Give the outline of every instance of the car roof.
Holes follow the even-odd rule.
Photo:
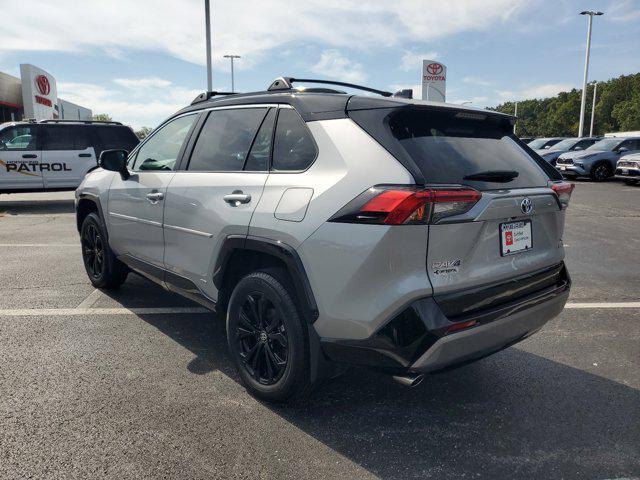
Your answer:
[[[355,95],[337,92],[319,92],[291,89],[293,90],[282,90],[258,92],[220,96],[214,96],[210,99],[193,104],[182,109],[174,115],[218,107],[257,104],[288,104],[295,108],[305,121],[319,120],[333,118],[346,118],[348,111],[382,108],[387,108],[413,106],[420,106],[441,109],[451,109],[501,117],[505,119],[516,119],[513,116],[501,113],[464,105],[410,99],[395,97],[383,97],[364,95]]]

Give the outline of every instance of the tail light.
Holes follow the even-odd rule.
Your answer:
[[[435,223],[443,218],[464,213],[470,210],[480,199],[482,195],[479,191],[466,187],[459,186],[426,188],[407,186],[375,186],[360,195],[344,207],[329,220],[333,222],[375,224],[397,225],[408,224],[422,224]]]
[[[560,203],[561,209],[565,209],[567,208],[573,191],[575,187],[575,185],[569,182],[563,181],[555,182],[550,184],[550,187],[556,194]]]

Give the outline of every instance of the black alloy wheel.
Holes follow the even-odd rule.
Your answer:
[[[594,166],[592,171],[591,176],[594,181],[598,181],[600,182],[605,180],[609,178],[610,174],[610,169],[605,163],[601,163]]]
[[[82,245],[83,259],[89,275],[95,279],[99,279],[103,276],[105,268],[105,248],[101,233],[95,224],[88,224],[82,235]]]
[[[273,385],[281,378],[286,368],[289,355],[289,341],[283,317],[283,312],[263,293],[254,291],[245,296],[240,312],[235,334],[238,350],[243,366],[254,380],[263,385]]]

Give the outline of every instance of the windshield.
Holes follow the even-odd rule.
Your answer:
[[[572,148],[580,139],[565,139],[556,144],[551,147],[551,150],[568,150]]]
[[[460,184],[469,185],[480,190],[488,190],[502,188],[520,188],[545,186],[549,178],[537,163],[511,137],[511,129],[487,121],[462,118],[456,118],[454,113],[419,109],[399,112],[389,117],[388,124],[391,132],[400,145],[410,156],[422,172],[427,182],[443,184]]]
[[[534,140],[527,144],[532,149],[541,149],[548,141],[548,139],[544,138]]]
[[[587,150],[608,151],[612,150],[623,141],[623,139],[615,138],[611,138],[609,139],[604,139],[590,146]]]

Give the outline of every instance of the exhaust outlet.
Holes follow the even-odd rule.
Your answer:
[[[404,375],[393,375],[393,379],[400,384],[409,387],[414,387],[418,385],[422,382],[424,378],[424,374],[408,374]]]

